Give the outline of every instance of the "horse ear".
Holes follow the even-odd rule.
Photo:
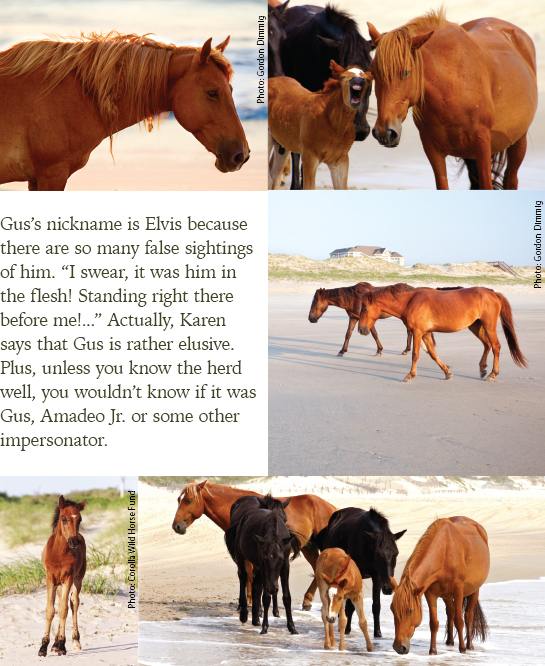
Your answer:
[[[382,36],[373,25],[369,22],[367,22],[368,27],[371,40],[372,46],[376,48]]]
[[[265,543],[265,539],[259,535],[255,534],[254,537],[257,542],[262,545]]]
[[[340,41],[320,36],[317,36],[320,41],[329,48],[333,49],[337,51],[340,47],[341,42]]]
[[[373,540],[376,540],[378,536],[378,534],[376,533],[365,532],[367,531],[364,532],[365,535]]]
[[[230,37],[229,35],[226,39],[215,47],[214,48],[222,53],[224,52],[230,41]]]
[[[334,60],[330,60],[330,68],[332,72],[332,77],[337,80],[340,80],[341,76],[346,70],[342,67],[337,64]]]
[[[62,494],[59,498],[58,503],[60,509],[64,509],[66,506],[65,500]]]
[[[406,532],[408,530],[404,530],[395,534],[394,533],[394,538],[396,541],[400,539]]]
[[[199,58],[199,64],[202,65],[206,64],[209,58],[211,52],[211,48],[212,38],[209,38],[204,44],[201,48]]]
[[[290,0],[285,1],[282,5],[276,7],[275,9],[276,9],[275,13],[278,18],[281,18],[288,7]]]
[[[78,502],[77,507],[80,512],[83,511],[86,505],[86,501],[87,501],[86,499],[79,503]]]
[[[416,598],[416,596],[420,596],[423,592],[425,588],[425,586],[420,586],[422,587],[416,588],[413,590],[413,594]]]
[[[395,579],[396,578],[390,577],[390,581],[393,591],[395,592],[396,588],[397,590],[398,585]]]
[[[324,573],[321,574],[324,581],[329,585],[331,585],[333,581],[333,580]]]
[[[366,300],[367,304],[372,304],[373,302],[373,292],[369,292],[366,296]]]
[[[208,480],[204,480],[204,481],[198,484],[197,483],[197,488],[202,491],[202,490],[204,487],[208,482]]]
[[[411,50],[416,50],[420,48],[427,42],[432,35],[433,35],[434,31],[432,31],[423,35],[419,35],[412,38],[411,43]]]
[[[291,497],[289,498],[282,504],[283,508],[286,508],[289,504],[290,503],[292,498]]]
[[[339,581],[338,585],[341,589],[345,589],[343,588],[346,587],[346,586],[348,582],[347,578],[343,578],[343,579]]]

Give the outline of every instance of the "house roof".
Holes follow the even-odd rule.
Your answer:
[[[359,245],[357,246],[336,249],[329,255],[338,254],[342,254],[358,252],[368,256],[378,255],[382,255],[388,248],[377,246],[365,246]],[[396,252],[390,252],[390,255],[396,257],[402,257],[404,256]]]
[[[397,252],[391,252],[391,256],[398,257],[403,257],[403,255],[402,255]]]

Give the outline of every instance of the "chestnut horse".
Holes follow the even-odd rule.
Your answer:
[[[203,481],[199,483],[189,483],[182,490],[178,498],[178,507],[172,525],[173,530],[179,534],[185,534],[188,527],[204,514],[225,532],[230,524],[230,510],[232,505],[238,498],[249,495],[263,497],[258,493]],[[303,555],[315,571],[319,552],[314,538],[328,525],[329,518],[337,510],[334,506],[317,496],[310,494],[293,496],[286,510],[288,528],[299,536]],[[309,610],[317,587],[316,579],[314,577],[304,597],[302,610]],[[283,502],[288,498],[276,498]]]
[[[349,161],[348,153],[356,137],[353,122],[364,93],[372,77],[355,66],[344,68],[331,61],[332,78],[328,80],[321,92],[310,92],[294,79],[287,77],[277,77],[268,80],[268,92],[269,153],[273,150],[273,157],[269,183],[270,189],[278,189],[282,173],[289,156],[289,151],[303,155],[303,189],[314,190],[317,169],[320,163],[326,163],[330,170],[334,189],[347,189]]]
[[[408,382],[415,376],[421,338],[431,332],[455,332],[468,328],[483,343],[484,351],[479,366],[482,379],[486,376],[487,357],[491,347],[494,355],[493,369],[486,380],[491,382],[499,373],[499,364],[500,344],[496,330],[498,318],[500,318],[512,358],[517,366],[526,368],[527,364],[518,344],[512,312],[508,300],[501,294],[487,288],[476,287],[444,291],[429,289],[418,289],[412,292],[401,291],[398,284],[379,288],[363,296],[358,331],[364,335],[369,335],[370,329],[383,311],[401,319],[413,336],[412,368],[403,381]],[[445,379],[449,380],[453,377],[449,367],[438,358],[433,340],[427,343],[429,354],[445,373]]]
[[[468,167],[472,189],[518,189],[517,172],[525,156],[528,130],[537,109],[536,55],[533,42],[525,32],[513,24],[494,18],[476,19],[460,26],[446,20],[443,8],[411,21],[402,27],[381,35],[372,24],[368,23],[372,43],[378,48],[370,70],[374,76],[378,110],[378,115],[373,134],[382,146],[394,147],[399,144],[402,126],[410,106],[427,157],[433,169],[437,189],[449,189],[445,159],[448,154],[463,159]],[[503,183],[498,180],[506,158],[507,162]]]
[[[178,122],[216,156],[216,168],[223,173],[238,170],[249,158],[248,144],[234,105],[230,80],[234,71],[223,54],[230,37],[213,49],[209,38],[201,48],[160,43],[146,36],[122,35],[114,31],[107,34],[92,34],[67,41],[44,40],[19,43],[0,53],[0,182],[27,181],[29,190],[64,190],[68,177],[85,166],[91,153],[105,138],[110,137],[110,150],[114,134],[130,126],[145,121],[151,132],[154,115],[172,112]]]
[[[51,651],[61,655],[66,655],[66,643],[65,629],[69,598],[73,621],[73,651],[81,650],[77,619],[77,614],[82,583],[86,570],[86,546],[84,538],[78,533],[82,519],[80,513],[85,508],[86,500],[80,503],[65,498],[61,495],[55,508],[52,524],[53,533],[49,538],[42,555],[42,560],[46,573],[47,598],[45,630],[38,656],[47,656],[47,649],[50,639],[50,627],[55,614],[55,600],[57,589],[59,587],[59,601],[58,605],[59,623],[55,641]],[[70,592],[73,584],[74,588],[70,599]]]
[[[347,621],[344,605],[345,600],[350,599],[356,610],[359,620],[359,625],[365,637],[368,652],[374,651],[368,632],[363,603],[363,583],[361,573],[353,560],[341,548],[328,548],[322,552],[318,559],[316,570],[319,591],[322,603],[322,616],[325,632],[325,640],[324,649],[335,648],[334,627],[335,618],[339,613],[340,651],[345,650],[345,632]]]
[[[454,645],[453,624],[457,629],[460,653],[473,649],[473,639],[479,636],[484,642],[488,633],[488,627],[478,599],[480,587],[484,584],[489,573],[490,561],[487,533],[480,524],[469,518],[458,516],[434,521],[419,540],[404,569],[399,585],[392,578],[392,584],[395,591],[391,607],[394,616],[395,632],[394,649],[400,654],[408,654],[410,647],[410,640],[415,630],[422,622],[422,594],[426,597],[429,609],[431,638],[429,654],[437,654],[436,638],[439,627],[437,612],[437,599],[443,598],[447,613],[447,645]],[[463,636],[465,615],[466,641]]]

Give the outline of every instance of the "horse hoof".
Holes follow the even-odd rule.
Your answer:
[[[41,657],[46,657],[47,655],[47,650],[41,649],[40,649],[38,653],[38,656]]]
[[[374,637],[377,638],[382,638],[382,634],[380,630],[379,631],[375,631],[374,633]]]
[[[303,604],[302,609],[304,611],[311,611],[312,609],[312,608],[311,604]]]
[[[486,381],[495,381],[495,377],[491,375],[489,375],[486,379]]]
[[[486,371],[481,371],[480,375],[481,379],[484,379],[486,375]]]
[[[259,620],[255,620],[257,621],[252,621],[252,625],[255,626],[260,626],[261,622],[260,624]]]
[[[454,644],[454,640],[447,640],[446,643],[447,646],[453,646]]]
[[[299,632],[294,628],[289,630],[292,635],[298,635]]]
[[[445,377],[445,380],[451,380],[453,376],[453,374],[452,373],[448,373]]]
[[[267,628],[262,628],[261,633],[260,631],[260,635],[267,634],[268,632],[267,633]]]
[[[430,655],[437,655],[437,650],[435,649],[430,649],[429,652]]]
[[[280,614],[279,611],[273,611],[273,613],[274,617],[279,618],[280,618]]]
[[[82,650],[81,645],[77,644],[74,644],[73,647],[73,651],[80,651]]]
[[[344,353],[343,352],[339,352],[337,355],[337,356],[342,358],[344,355]]]
[[[463,648],[459,648],[459,652],[463,654],[467,653],[466,652],[466,648],[465,647]]]
[[[408,383],[410,382],[412,378],[410,377],[406,377],[403,381],[404,383]]]

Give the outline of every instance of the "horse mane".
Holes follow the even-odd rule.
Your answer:
[[[395,300],[400,294],[416,290],[416,288],[409,285],[405,283],[397,283],[397,284],[385,286],[386,287],[375,288],[373,291],[363,297],[369,300],[373,298],[388,294],[392,296]]]
[[[339,28],[344,32],[358,32],[358,25],[351,15],[345,11],[339,9],[339,7],[328,3],[324,10],[325,17],[327,22]]]
[[[392,601],[392,609],[400,615],[421,606],[421,597],[414,596],[414,590],[418,587],[412,575],[413,566],[417,565],[421,560],[424,553],[435,536],[440,526],[444,519],[437,519],[428,527],[425,533],[421,536],[407,562]]]
[[[58,504],[55,507],[52,521],[51,525],[52,529],[52,533],[55,532],[57,526],[60,518],[60,508]],[[78,503],[71,500],[67,498],[64,498],[64,502],[66,506],[73,506],[78,507]]]
[[[371,507],[368,513],[368,518],[374,523],[378,526],[377,548],[391,535],[389,523],[388,519],[379,511]]]
[[[423,61],[421,49],[411,50],[411,41],[413,37],[425,30],[438,28],[447,23],[446,16],[446,10],[443,6],[437,11],[432,10],[400,27],[382,35],[376,49],[375,64],[379,76],[388,86],[399,79],[400,74],[406,71],[411,71],[411,76],[415,77],[417,88],[419,92],[419,100],[413,109],[413,114],[417,120],[421,107],[424,102],[424,82]]]
[[[340,580],[346,573],[350,565],[351,559],[350,555],[347,554],[344,559],[340,561],[336,574],[333,580]]]
[[[106,33],[82,33],[78,36],[61,37],[49,34],[47,39],[18,43],[0,54],[0,73],[16,77],[31,73],[46,64],[45,78],[47,85],[44,95],[49,93],[72,71],[80,83],[84,92],[92,98],[107,129],[112,150],[113,135],[117,132],[118,103],[122,93],[127,93],[130,106],[135,109],[137,116],[147,123],[148,131],[153,130],[153,118],[167,106],[168,67],[172,53],[185,54],[198,54],[201,47],[183,46],[179,47],[152,40],[148,35],[126,34],[113,31]],[[229,81],[234,71],[229,62],[220,51],[213,48],[209,57],[224,73]]]
[[[327,94],[332,93],[337,90],[341,88],[341,81],[331,78],[324,83],[324,87],[319,91],[314,94]]]

